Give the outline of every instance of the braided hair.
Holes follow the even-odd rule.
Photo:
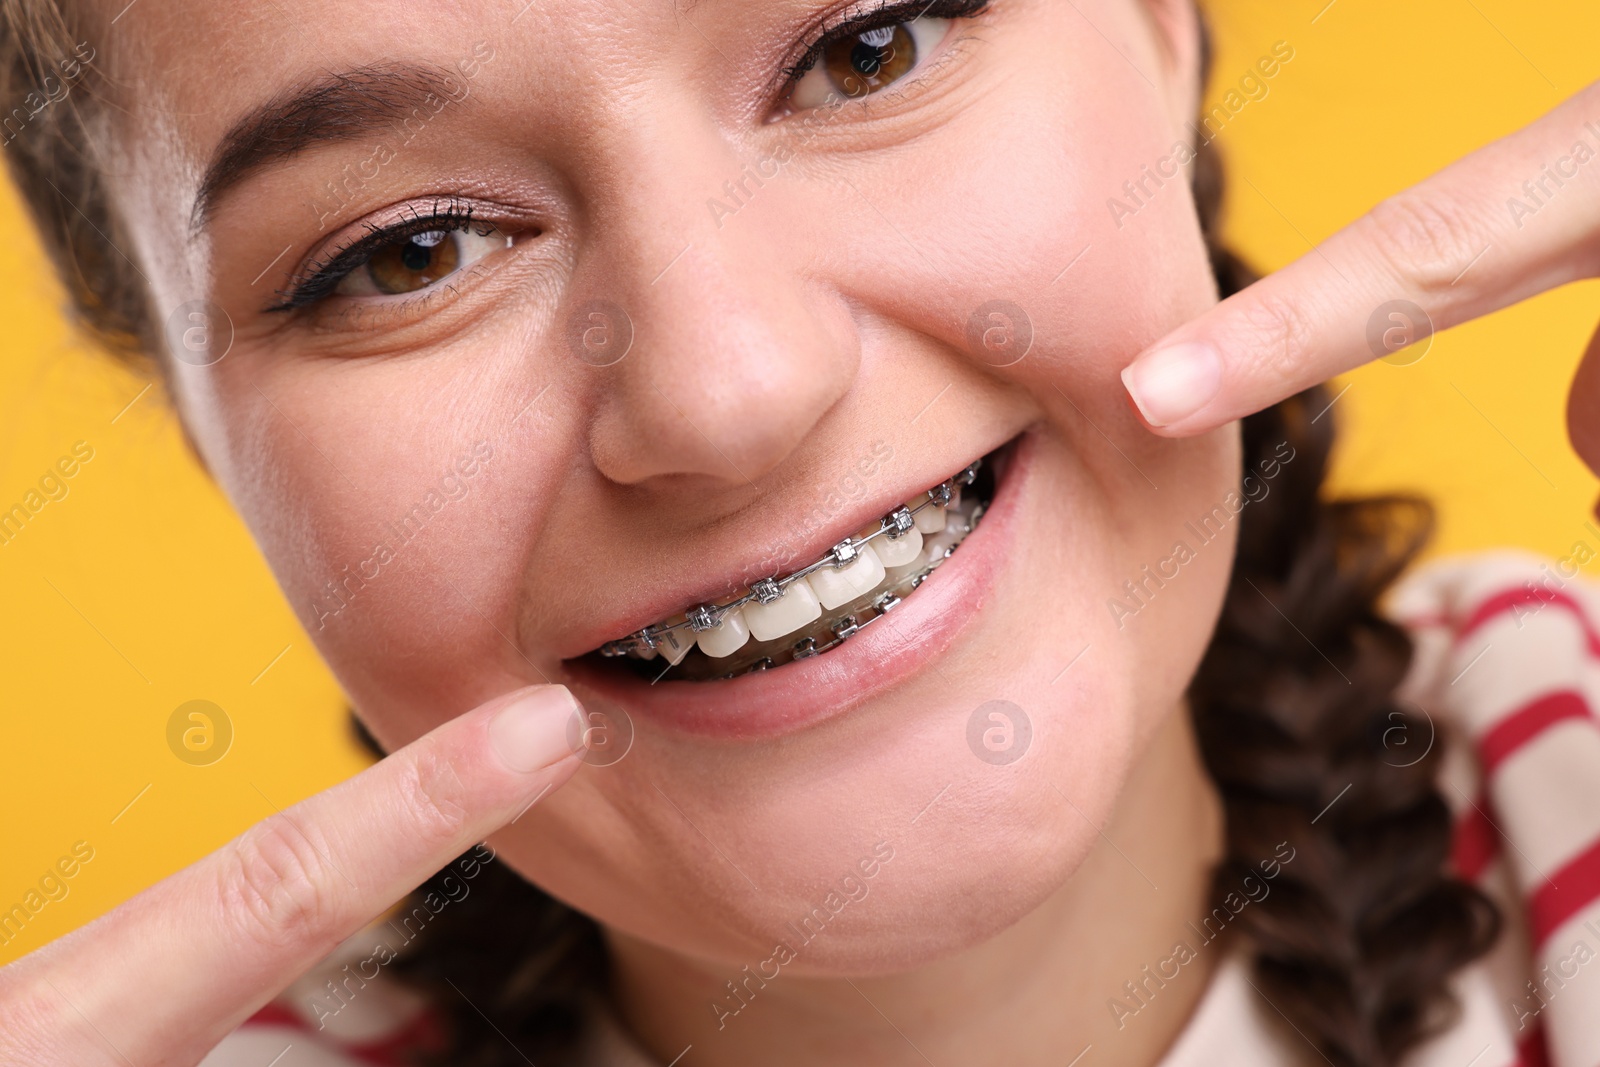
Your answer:
[[[1272,1005],[1336,1067],[1387,1067],[1451,1020],[1454,1008],[1446,985],[1453,971],[1487,952],[1500,932],[1499,913],[1483,892],[1447,873],[1453,819],[1436,783],[1443,750],[1436,744],[1420,760],[1398,759],[1386,746],[1395,731],[1419,739],[1432,728],[1394,697],[1413,657],[1409,635],[1377,612],[1378,599],[1424,544],[1432,529],[1432,510],[1425,500],[1398,495],[1327,502],[1320,495],[1335,435],[1327,390],[1319,385],[1243,420],[1243,469],[1247,472],[1272,462],[1284,441],[1294,450],[1272,493],[1242,512],[1237,557],[1217,628],[1188,691],[1202,757],[1225,805],[1225,853],[1213,876],[1213,896],[1221,901],[1285,840],[1296,850],[1268,897],[1239,913],[1237,927],[1250,941],[1257,984]],[[1223,185],[1215,148],[1206,144],[1196,157],[1195,198],[1223,298],[1255,281],[1254,272],[1215,240]]]

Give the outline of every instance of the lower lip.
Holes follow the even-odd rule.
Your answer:
[[[1031,470],[1037,439],[1028,432],[1018,440],[984,518],[953,555],[891,613],[829,652],[771,670],[713,682],[667,682],[654,685],[636,676],[579,659],[563,663],[564,679],[581,701],[599,698],[641,718],[678,732],[725,740],[766,740],[790,734],[851,711],[916,674],[949,649],[983,610],[1016,534],[1024,485]]]

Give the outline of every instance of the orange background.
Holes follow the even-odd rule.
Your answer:
[[[94,856],[0,953],[0,964],[76,927],[271,813],[354,772],[364,762],[347,737],[342,698],[228,504],[189,459],[158,390],[107,364],[73,336],[56,311],[61,297],[10,193],[0,189],[0,225],[14,237],[0,252],[0,317],[10,337],[0,368],[0,511],[18,501],[75,442],[88,441],[95,455],[0,554],[0,630],[6,701],[0,745],[0,912],[17,902],[77,841],[88,841]],[[1600,6],[1589,0],[1529,4],[1515,0],[1216,0],[1209,4],[1218,44],[1214,97],[1283,39],[1296,55],[1218,136],[1231,164],[1229,231],[1235,244],[1262,267],[1282,266],[1384,197],[1535,117],[1600,75]],[[1573,286],[1437,337],[1425,359],[1405,367],[1377,363],[1352,375],[1336,410],[1346,430],[1335,478],[1337,490],[1420,489],[1441,504],[1440,552],[1515,544],[1562,556],[1580,536],[1597,484],[1568,448],[1563,423],[1565,384],[1596,322],[1596,282]],[[209,767],[184,764],[167,748],[167,720],[181,703],[203,698],[223,708],[235,731],[230,751]]]

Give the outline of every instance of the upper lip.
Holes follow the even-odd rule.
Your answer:
[[[720,578],[698,573],[663,574],[651,590],[640,592],[638,599],[630,599],[633,590],[623,591],[615,604],[606,605],[596,616],[596,621],[573,632],[559,653],[564,660],[596,651],[605,643],[631,635],[646,626],[660,622],[696,604],[713,602],[744,591],[752,581],[775,574],[767,559],[772,548],[782,542],[783,524],[764,525],[769,537],[728,552],[743,558],[743,563],[722,571]],[[893,510],[908,499],[936,485],[1010,440],[1009,435],[961,457],[930,459],[916,457],[919,471],[936,473],[918,474],[914,480],[895,482],[895,488],[865,497],[861,503],[841,512],[842,518],[819,529],[829,533],[805,538],[776,573],[785,574],[818,559],[846,537]],[[794,511],[803,513],[813,502],[804,499]],[[763,508],[763,520],[775,514],[775,509]]]

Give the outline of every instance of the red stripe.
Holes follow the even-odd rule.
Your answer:
[[[302,1017],[275,1001],[269,1003],[249,1018],[243,1026],[266,1026],[287,1027],[302,1031],[309,1032],[309,1028]]]
[[[1530,581],[1526,586],[1502,591],[1482,601],[1459,630],[1456,639],[1458,643],[1480,628],[1502,615],[1510,613],[1526,605],[1538,605],[1529,609],[1528,614],[1540,611],[1546,606],[1554,606],[1566,609],[1574,615],[1584,633],[1590,654],[1600,659],[1600,638],[1579,602],[1567,593],[1536,586]]]
[[[1534,1029],[1517,1045],[1518,1054],[1517,1067],[1549,1067],[1549,1058],[1545,1034],[1542,1025],[1536,1025]]]
[[[399,1067],[415,1061],[418,1054],[438,1054],[446,1048],[446,1031],[439,1018],[431,1009],[424,1009],[388,1036],[363,1042],[341,1042],[325,1032],[321,1036],[327,1047],[337,1049],[373,1067]],[[256,1027],[282,1027],[308,1034],[316,1033],[309,1023],[293,1010],[276,1001],[268,1004],[248,1019],[241,1029]]]
[[[1528,899],[1528,910],[1534,946],[1541,946],[1552,933],[1600,895],[1600,838],[1596,838],[1586,849],[1560,869],[1550,874]]]
[[[1452,844],[1452,865],[1462,879],[1473,882],[1478,880],[1498,853],[1499,837],[1484,810],[1488,800],[1480,795],[1475,804],[1456,823]]]
[[[1503,718],[1477,742],[1485,777],[1521,747],[1557,723],[1573,719],[1594,722],[1592,712],[1581,694],[1572,690],[1562,690],[1546,694],[1528,703]]]

